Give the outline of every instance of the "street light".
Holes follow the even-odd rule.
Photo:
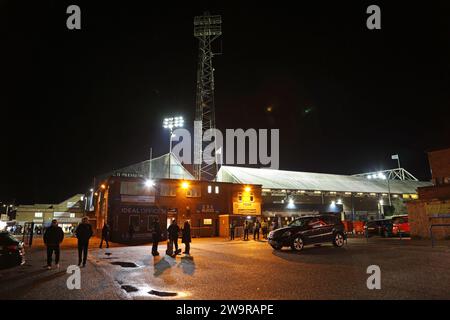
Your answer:
[[[152,187],[156,184],[155,183],[152,179],[147,179],[145,182],[145,186],[148,188]]]
[[[174,137],[173,130],[174,128],[183,127],[184,125],[184,121],[183,117],[179,116],[175,117],[165,118],[163,122],[163,128],[168,129],[170,130],[169,145],[169,180],[171,177],[171,162],[172,142],[172,138]]]

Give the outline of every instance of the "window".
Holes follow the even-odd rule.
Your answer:
[[[219,186],[215,186],[215,193],[218,194],[219,194]]]
[[[147,190],[142,183],[138,182],[132,182],[122,181],[120,187],[120,192],[121,194],[130,195],[145,195],[149,194],[148,188]]]
[[[186,196],[189,197],[201,197],[201,190],[200,186],[191,186],[186,192]]]
[[[203,219],[203,225],[212,225],[212,219]]]
[[[176,187],[172,185],[168,184],[161,184],[160,193],[161,196],[168,196],[175,197],[176,195]]]
[[[208,185],[207,189],[209,194],[212,192],[212,186],[210,185]]]
[[[42,218],[43,217],[43,213],[41,212],[35,212],[35,218]]]
[[[75,218],[75,213],[70,213],[70,218]]]

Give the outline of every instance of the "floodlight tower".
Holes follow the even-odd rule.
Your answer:
[[[217,161],[211,164],[204,163],[202,155],[205,145],[202,140],[203,134],[206,130],[215,128],[214,88],[214,70],[212,60],[214,53],[212,52],[211,43],[215,40],[222,34],[221,27],[222,20],[220,15],[210,15],[207,11],[201,16],[194,17],[194,35],[199,41],[199,55],[197,75],[196,100],[196,111],[195,118],[197,125],[194,129],[195,131],[194,152],[194,175],[199,180],[214,180],[217,172]],[[215,160],[217,160],[215,153],[214,155]]]

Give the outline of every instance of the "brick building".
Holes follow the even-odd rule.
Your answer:
[[[418,238],[430,238],[430,226],[433,224],[450,224],[450,148],[437,150],[428,152],[428,156],[432,175],[432,179],[433,185],[418,188],[419,199],[408,203],[407,206],[409,216],[409,220],[411,232],[411,236]],[[436,239],[450,239],[450,227],[437,227],[433,229],[433,234]]]
[[[111,226],[111,240],[115,242],[127,242],[131,241],[146,242],[150,241],[153,228],[152,223],[156,217],[160,221],[161,229],[165,230],[172,219],[176,219],[179,225],[183,225],[184,221],[190,220],[192,237],[226,236],[229,230],[228,225],[233,220],[241,221],[248,217],[255,218],[261,215],[261,187],[256,185],[250,185],[216,182],[165,178],[152,180],[151,186],[144,177],[136,177],[112,176],[101,182],[101,186],[95,200],[95,215],[98,233],[106,221]],[[131,225],[134,232],[131,240],[130,238],[129,229]]]

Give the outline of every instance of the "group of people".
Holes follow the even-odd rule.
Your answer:
[[[64,233],[57,220],[53,219],[50,227],[46,228],[44,234],[43,238],[47,251],[47,269],[51,269],[54,255],[55,259],[54,262],[56,268],[59,268],[60,252],[60,246],[64,239]],[[87,217],[83,217],[81,222],[74,231],[74,235],[76,236],[78,245],[78,266],[86,267],[86,265],[90,238],[93,236],[93,229]],[[168,234],[168,242],[166,254],[173,257],[181,253],[181,249],[178,246],[178,241],[180,229],[175,219],[173,220],[167,230]],[[161,227],[158,219],[156,218],[153,224],[152,241],[153,239],[152,252],[152,256],[159,256],[158,245],[162,238]],[[185,245],[185,250],[183,254],[190,255],[191,229],[189,222],[185,221],[182,231],[182,241]],[[102,248],[104,242],[106,242],[106,248],[109,248],[110,228],[108,224],[104,224],[101,235],[101,239],[99,248]]]
[[[55,256],[55,264],[56,268],[59,268],[60,252],[60,246],[64,238],[64,233],[62,229],[58,224],[57,220],[53,219],[50,227],[46,228],[44,234],[43,239],[47,249],[47,269],[51,269],[53,257],[53,253]],[[77,238],[78,242],[78,266],[86,266],[87,257],[88,251],[89,241],[93,234],[92,226],[89,223],[87,217],[84,217],[79,225],[75,229],[74,233]]]
[[[178,243],[180,228],[174,218],[171,223],[167,230],[168,236],[168,242],[167,247],[166,254],[173,257],[181,253],[181,249],[179,249]],[[152,251],[152,256],[159,256],[158,245],[162,238],[161,227],[158,219],[156,218],[154,221],[153,225],[152,242],[153,240]],[[181,231],[182,235],[182,241],[185,245],[185,250],[183,254],[190,255],[191,231],[191,227],[189,221],[185,221],[183,227]]]
[[[245,220],[243,224],[243,240],[249,240],[249,235],[251,231],[253,234],[253,240],[260,240],[260,235],[262,232],[262,238],[267,239],[268,234],[269,230],[269,226],[267,221],[263,220],[262,221],[258,220],[252,223],[249,220]],[[230,240],[234,240],[237,226],[236,222],[232,221],[230,224]],[[273,230],[279,227],[272,225]]]

